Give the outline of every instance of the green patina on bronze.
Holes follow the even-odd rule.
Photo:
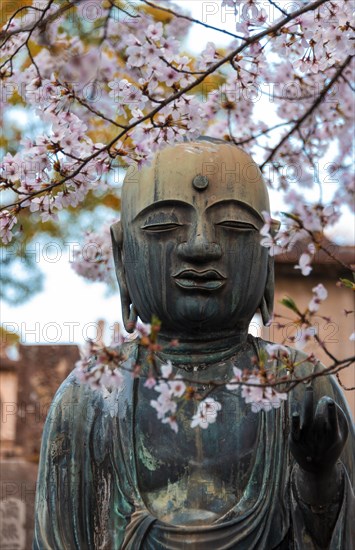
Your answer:
[[[133,378],[128,370],[138,361],[147,375],[149,368],[145,350],[133,342],[124,345],[127,357],[122,388],[99,393],[77,382],[72,374],[59,389],[49,413],[43,438],[37,497],[37,519],[34,549],[211,550],[276,550],[328,548],[332,550],[351,549],[353,450],[352,423],[342,394],[334,379],[316,378],[312,392],[298,385],[279,409],[254,414],[238,390],[214,389],[210,395],[223,405],[216,421],[206,429],[190,427],[196,403],[187,401],[179,418],[179,433],[159,421],[150,402],[158,393],[145,387],[143,378]],[[122,193],[122,221],[112,226],[113,250],[120,288],[124,323],[128,330],[136,315],[148,323],[154,313],[163,322],[159,341],[165,348],[156,355],[157,367],[171,360],[174,373],[189,377],[196,392],[208,391],[210,381],[227,382],[233,375],[233,366],[252,371],[253,357],[265,350],[265,341],[248,336],[248,326],[255,312],[259,310],[265,323],[271,317],[273,304],[273,261],[259,243],[264,211],[269,211],[267,191],[258,167],[248,155],[234,146],[211,139],[168,147],[154,156],[151,166],[127,176]],[[303,408],[306,400],[309,417],[317,407],[316,419],[321,429],[317,436],[325,451],[314,458],[315,469],[308,465],[309,441],[294,437],[298,430],[292,413]],[[335,434],[321,421],[336,410],[338,421],[338,453],[334,459],[325,449]],[[305,361],[297,374],[303,376],[319,368]],[[301,352],[291,351],[298,362],[307,358]],[[180,346],[169,347],[170,340],[178,338]],[[351,433],[345,442],[348,428]]]
[[[144,443],[140,441],[139,444],[138,457],[139,459],[144,465],[148,470],[153,471],[157,469],[161,464],[161,461],[152,455],[149,451],[144,445]]]

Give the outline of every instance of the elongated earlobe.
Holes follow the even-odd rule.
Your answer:
[[[265,288],[264,294],[259,307],[264,325],[267,325],[270,321],[272,317],[273,313],[274,297],[274,258],[269,255],[268,262],[268,273]]]
[[[137,316],[129,294],[126,280],[122,250],[123,244],[123,235],[121,222],[119,221],[112,225],[110,229],[112,242],[113,255],[115,266],[116,275],[120,289],[122,312],[124,326],[128,333],[132,333],[136,324]]]

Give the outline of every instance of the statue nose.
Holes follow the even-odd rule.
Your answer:
[[[204,237],[198,235],[192,240],[185,242],[179,244],[177,248],[178,256],[182,259],[187,260],[191,260],[201,262],[205,262],[211,260],[215,260],[219,259],[222,255],[222,251],[220,245],[216,243],[207,241]]]

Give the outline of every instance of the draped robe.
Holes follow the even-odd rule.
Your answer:
[[[120,550],[228,550],[268,550],[277,549],[314,550],[318,548],[306,528],[306,518],[311,522],[313,511],[298,500],[292,489],[291,479],[294,462],[288,448],[289,422],[292,411],[301,404],[304,393],[304,385],[297,386],[280,408],[261,412],[257,445],[250,477],[242,497],[225,515],[205,525],[171,525],[155,518],[147,508],[139,491],[134,443],[134,399],[136,379],[128,372],[124,371],[124,383],[119,390],[100,392],[78,382],[73,372],[59,389],[50,408],[43,436],[36,502],[36,518],[34,550]],[[318,378],[314,384],[316,401],[325,394],[334,399],[347,415],[350,431],[341,459],[343,465],[344,481],[339,500],[339,509],[328,550],[351,550],[354,539],[351,534],[354,512],[354,497],[352,489],[353,438],[352,423],[343,395],[334,379],[328,376]],[[134,363],[137,352],[137,343],[126,344],[127,367]],[[309,373],[313,366],[305,364],[302,368],[303,374]]]

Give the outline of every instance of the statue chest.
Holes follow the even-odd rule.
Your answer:
[[[191,418],[197,407],[197,403],[193,401],[186,402],[178,410],[178,433],[174,432],[168,424],[163,424],[157,417],[156,411],[150,404],[151,399],[156,399],[156,392],[146,389],[140,383],[136,396],[134,441],[138,482],[140,494],[150,511],[160,519],[174,523],[199,523],[217,517],[230,509],[241,497],[247,485],[253,465],[258,438],[260,416],[253,413],[240,397],[239,392],[235,393],[220,389],[213,390],[211,396],[222,404],[222,408],[219,412],[215,423],[209,425],[207,429],[199,427],[191,429]]]

